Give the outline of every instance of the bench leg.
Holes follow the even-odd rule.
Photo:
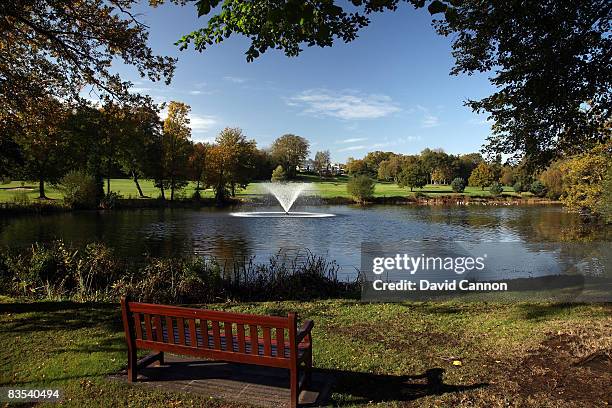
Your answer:
[[[137,378],[137,358],[136,354],[131,352],[132,351],[128,351],[128,368],[127,379],[129,383],[136,382]]]
[[[298,367],[297,366],[290,368],[290,381],[291,399],[290,404],[291,408],[297,408],[298,406],[299,396],[300,392],[298,387],[299,375]]]
[[[159,351],[157,355],[157,360],[158,358],[156,365],[163,365],[164,363],[164,352],[160,351]]]
[[[310,350],[308,354],[308,356],[305,362],[306,367],[305,368],[305,377],[304,386],[306,387],[311,385],[312,383],[312,371],[313,365],[312,354],[312,350]]]

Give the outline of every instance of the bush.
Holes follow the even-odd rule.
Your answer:
[[[466,184],[464,179],[459,177],[454,179],[453,179],[451,183],[451,187],[454,192],[459,193],[464,192]]]
[[[547,190],[545,185],[541,182],[536,180],[531,185],[529,189],[529,191],[533,194],[538,197],[542,197],[546,194]]]
[[[359,202],[364,202],[372,198],[374,194],[375,182],[369,176],[365,175],[357,175],[350,178],[347,184],[347,190],[349,194]]]
[[[61,179],[59,187],[60,190],[63,194],[65,204],[73,208],[95,208],[97,205],[96,193],[97,187],[94,177],[85,172],[76,170],[68,173]]]
[[[518,181],[514,184],[513,188],[515,192],[520,194],[521,193],[528,190],[529,188],[529,186],[524,184],[520,181]]]
[[[123,197],[122,195],[116,192],[110,192],[103,197],[101,201],[100,206],[105,209],[112,209],[116,207],[120,199],[124,198]],[[178,194],[176,190],[175,193],[175,198],[178,198]]]
[[[280,165],[276,167],[276,168],[272,173],[271,181],[274,182],[278,182],[287,180],[287,175],[282,166]]]
[[[503,191],[503,188],[501,184],[497,182],[493,182],[490,187],[489,191],[491,195],[496,196],[500,195]]]
[[[28,191],[19,190],[14,192],[11,198],[12,203],[18,206],[22,206],[25,207],[29,205],[30,203],[30,198],[27,192]]]
[[[338,265],[310,253],[297,255],[291,260],[279,254],[271,257],[267,263],[254,263],[252,259],[235,262],[225,270],[213,259],[199,257],[148,259],[143,263],[128,263],[117,259],[109,248],[101,244],[93,243],[79,250],[66,245],[60,240],[49,244],[34,244],[30,250],[18,253],[0,252],[0,294],[33,298],[70,299],[78,301],[117,301],[121,296],[128,295],[139,301],[166,303],[207,303],[231,300],[259,301],[272,300],[307,299],[326,297],[344,297],[355,294],[359,287],[357,282],[340,282],[337,277]]]

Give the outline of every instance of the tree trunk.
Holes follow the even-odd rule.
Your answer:
[[[145,197],[143,193],[140,185],[138,180],[138,176],[136,172],[134,171],[132,171],[132,176],[138,191],[140,198],[144,198]]]
[[[170,188],[171,190],[170,201],[172,201],[174,200],[175,186],[175,182],[174,178],[171,178]]]
[[[41,178],[39,180],[39,199],[47,199],[46,195],[45,194],[44,180],[45,179]]]
[[[165,200],[165,191],[163,185],[163,180],[160,186],[161,199],[164,200]]]
[[[233,182],[231,185],[231,196],[234,197],[235,197],[235,185]]]

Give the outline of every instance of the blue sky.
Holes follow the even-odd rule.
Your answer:
[[[426,10],[415,10],[404,4],[397,12],[373,15],[371,25],[362,31],[358,40],[348,44],[339,42],[330,48],[307,47],[298,58],[288,58],[276,50],[268,51],[252,63],[247,63],[244,53],[250,44],[245,38],[234,37],[201,53],[191,50],[180,51],[173,43],[182,35],[204,24],[206,19],[197,19],[195,7],[166,5],[156,9],[141,8],[142,19],[150,28],[150,43],[155,53],[179,57],[172,85],[143,81],[130,67],[117,67],[120,74],[134,82],[134,90],[152,95],[157,101],[179,100],[188,103],[192,109],[192,138],[197,141],[212,141],[223,127],[241,127],[248,138],[257,140],[259,148],[269,146],[275,138],[288,132],[307,138],[311,143],[311,156],[318,150],[330,150],[333,161],[345,161],[347,157],[361,157],[370,150],[383,150],[410,154],[419,152],[426,147],[441,148],[450,153],[465,153],[478,151],[491,130],[484,117],[476,115],[463,105],[463,101],[487,96],[493,90],[485,75],[449,76],[453,61],[450,52],[450,39],[438,36],[430,25],[431,18]]]

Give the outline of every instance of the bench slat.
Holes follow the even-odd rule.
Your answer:
[[[276,337],[277,351],[277,356],[283,358],[285,358],[285,343],[284,328],[278,328],[278,326],[275,330]]]
[[[198,347],[197,340],[195,319],[189,319],[187,320],[188,324],[190,337],[190,343],[191,347]]]
[[[209,342],[208,321],[204,319],[203,321],[201,318],[200,323],[200,328],[203,345],[204,348],[209,348]]]
[[[163,329],[160,316],[155,315],[157,316],[153,316],[153,324],[155,332],[155,340],[159,342],[163,342],[164,341],[163,336]]]
[[[146,335],[146,339],[149,340],[153,340],[151,325],[151,315],[147,314],[145,314],[144,317],[145,329]]]
[[[137,339],[142,339],[142,330],[141,315],[138,313],[134,313],[133,317],[134,321],[135,330]]]
[[[180,317],[176,319],[177,323],[177,327],[179,343],[181,345],[185,345],[185,331],[184,318]]]
[[[174,327],[173,321],[172,317],[168,316],[166,316],[166,328],[168,343],[173,344],[175,344]]]
[[[225,321],[223,323],[226,342],[225,350],[228,351],[233,351],[233,342],[232,327],[232,323],[230,322]]]
[[[218,321],[212,321],[211,324],[212,324],[213,338],[214,349],[219,350],[221,350],[220,329]]]
[[[253,324],[249,325],[250,336],[251,354],[257,355],[259,347],[258,346],[258,333],[257,326]]]
[[[264,355],[267,356],[272,356],[271,349],[271,329],[268,327],[263,326],[263,330],[264,350]]]
[[[246,351],[245,336],[245,332],[244,325],[242,324],[237,324],[237,332],[238,352],[241,353],[245,353]]]

